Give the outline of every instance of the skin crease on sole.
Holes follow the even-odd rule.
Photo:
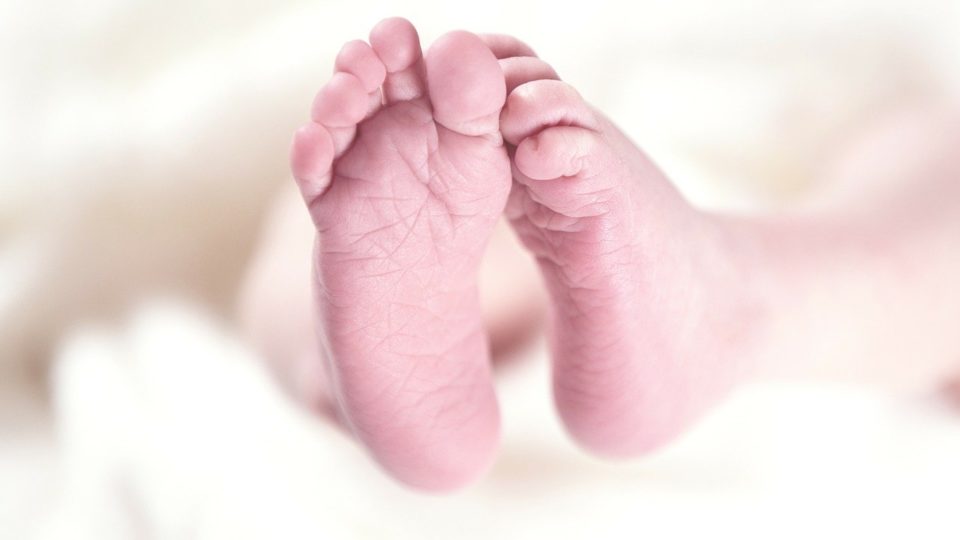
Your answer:
[[[523,243],[536,255],[552,298],[551,346],[554,362],[554,391],[557,407],[571,435],[588,450],[607,456],[633,456],[653,450],[676,436],[735,383],[747,367],[740,356],[750,348],[750,326],[759,310],[750,304],[750,292],[725,293],[750,281],[730,254],[735,250],[721,228],[687,204],[657,167],[611,123],[589,106],[570,85],[551,77],[519,84],[509,95],[501,117],[501,129],[513,152],[514,186],[506,212]],[[551,73],[547,66],[527,67],[527,72]]]
[[[500,426],[476,289],[477,267],[498,215],[503,211],[524,245],[536,258],[550,296],[550,338],[555,402],[569,434],[585,448],[602,456],[636,456],[656,449],[675,438],[749,374],[838,355],[887,360],[897,350],[922,351],[925,358],[944,358],[954,344],[929,329],[958,316],[952,297],[937,294],[919,272],[890,272],[922,259],[942,275],[955,275],[959,261],[951,255],[960,228],[947,199],[937,197],[936,215],[923,209],[929,200],[894,197],[872,206],[857,200],[846,206],[739,220],[694,210],[645,154],[525,45],[511,38],[454,32],[439,39],[423,59],[414,27],[402,19],[388,19],[374,29],[369,43],[349,42],[337,62],[337,72],[315,101],[312,122],[297,132],[291,165],[316,229],[315,284],[323,353],[340,415],[373,456],[400,481],[424,489],[454,489],[478,477],[492,462]],[[924,185],[922,193],[956,189],[951,168]],[[940,226],[890,229],[918,211]],[[858,327],[850,321],[872,320],[878,295],[896,309],[883,310],[884,320]],[[929,298],[936,309],[917,310],[916,298]],[[814,309],[809,300],[830,297],[827,309]],[[860,291],[872,292],[865,305]]]
[[[676,434],[731,385],[737,364],[724,372],[698,359],[718,344],[695,333],[715,321],[669,314],[679,298],[705,301],[710,285],[741,278],[737,269],[720,255],[719,241],[640,151],[588,105],[524,44],[504,36],[488,36],[483,43],[472,35],[457,32],[440,39],[422,62],[415,31],[405,20],[389,19],[371,33],[372,53],[357,41],[347,44],[337,64],[339,71],[316,98],[312,122],[297,132],[291,164],[318,231],[316,279],[321,335],[341,416],[387,470],[406,483],[426,489],[451,489],[469,482],[489,465],[496,445],[498,421],[473,285],[479,252],[506,201],[510,176],[500,131],[514,156],[513,181],[506,213],[524,244],[536,256],[553,299],[552,342],[556,404],[571,435],[589,450],[606,455],[632,455],[654,448]],[[423,207],[429,216],[465,216],[466,244],[420,221]],[[470,195],[458,201],[436,196],[452,191],[433,155],[452,165],[451,177],[469,170],[473,181],[457,187]],[[669,226],[695,239],[688,245],[668,246],[652,233]],[[658,287],[665,267],[674,277],[665,282],[686,284],[676,290]],[[693,336],[680,348],[666,336]],[[418,195],[425,192],[441,200],[437,208]],[[392,213],[388,217],[375,201],[388,200]],[[491,83],[465,82],[466,77],[487,77]],[[690,290],[691,282],[702,283],[702,290]],[[398,179],[396,169],[414,173]],[[416,172],[432,168],[430,179]],[[717,305],[720,313],[732,312],[729,306]],[[696,279],[677,277],[703,271]],[[497,188],[498,174],[507,180]]]
[[[290,181],[274,200],[262,227],[256,249],[246,273],[238,299],[238,322],[248,342],[260,355],[280,386],[295,403],[323,419],[337,421],[332,391],[323,369],[324,361],[314,322],[314,306],[310,284],[312,253],[315,231],[294,184]],[[523,248],[505,220],[501,219],[482,261],[479,273],[480,300],[484,327],[488,336],[494,371],[519,359],[532,344],[542,327],[546,309],[546,298],[535,262]]]
[[[337,72],[315,99],[311,122],[296,134],[291,157],[293,173],[317,230],[314,281],[321,339],[340,416],[380,464],[403,483],[427,490],[453,489],[470,482],[490,466],[498,443],[499,414],[491,380],[489,354],[477,289],[477,274],[483,252],[504,207],[511,183],[508,157],[499,132],[499,114],[505,99],[505,79],[496,58],[479,37],[462,31],[445,34],[422,56],[416,30],[404,19],[386,19],[372,30],[369,43],[348,42],[337,61]]]
[[[551,345],[553,354],[555,402],[570,434],[588,450],[607,456],[633,456],[649,452],[674,439],[738,383],[750,376],[811,372],[815,363],[837,376],[927,392],[957,367],[957,340],[948,328],[960,320],[960,298],[954,277],[960,273],[960,213],[956,212],[960,123],[954,105],[934,105],[880,123],[886,127],[863,139],[858,157],[823,178],[833,189],[777,215],[732,217],[702,212],[689,205],[651,161],[608,120],[588,106],[570,85],[548,78],[520,84],[509,93],[501,118],[501,129],[513,156],[514,186],[506,211],[524,244],[536,255],[552,299]],[[905,367],[904,353],[916,360]]]

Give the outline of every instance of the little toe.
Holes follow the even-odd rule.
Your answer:
[[[510,143],[516,145],[526,138],[548,127],[562,125],[583,127],[589,129],[598,129],[598,123],[594,114],[576,90],[568,84],[555,80],[536,80],[519,86],[511,92],[506,101],[500,120],[500,128],[505,139]]]
[[[588,174],[595,161],[601,160],[606,148],[599,140],[599,135],[592,131],[577,127],[560,126],[547,129],[522,141],[515,151],[515,165],[524,176],[533,180],[550,180],[563,177],[572,177],[582,173]]]
[[[320,90],[313,103],[311,114],[313,121],[333,128],[350,127],[361,121],[366,114],[369,106],[368,95],[361,80],[354,75],[344,72],[339,72],[334,74],[330,81]]]
[[[506,97],[504,76],[495,56],[479,37],[466,31],[455,31],[442,36],[428,51],[426,62],[427,78],[430,96],[436,121],[447,128],[465,135],[478,135],[498,133],[500,112]]]
[[[322,126],[315,123],[309,123],[298,130],[295,135],[290,154],[291,169],[301,194],[309,207],[324,191],[330,182],[332,161],[334,156],[334,146],[328,131]]]
[[[370,35],[370,44],[385,68],[386,73],[383,85],[383,99],[386,104],[423,97],[426,90],[423,79],[423,56],[417,31],[410,22],[402,18],[390,18],[382,21],[375,26]]]

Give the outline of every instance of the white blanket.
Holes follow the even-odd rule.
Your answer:
[[[960,431],[938,411],[849,387],[760,387],[745,393],[679,445],[654,458],[626,466],[594,462],[576,452],[561,436],[549,410],[542,361],[511,377],[503,391],[507,425],[504,453],[491,478],[466,494],[441,500],[408,494],[384,480],[355,448],[332,430],[286,409],[244,348],[209,321],[228,312],[269,195],[286,179],[286,149],[291,131],[303,120],[314,91],[325,81],[341,42],[363,36],[380,17],[403,14],[420,27],[425,44],[449,28],[512,33],[524,39],[650,152],[688,195],[705,206],[749,208],[798,196],[842,141],[883,110],[907,101],[956,95],[960,81],[960,6],[951,0],[810,2],[712,1],[572,3],[506,0],[477,3],[382,2],[68,1],[54,3],[0,0],[0,364],[6,408],[0,451],[0,524],[18,532],[0,536],[19,539],[29,532],[53,538],[210,538],[586,536],[715,536],[734,531],[745,537],[951,534],[959,525],[946,508],[959,481]],[[127,313],[148,296],[169,292],[188,297],[211,317],[179,307],[150,311],[100,334],[80,330],[85,321]],[[52,421],[22,376],[57,358]],[[59,446],[49,434],[53,420],[59,427]]]

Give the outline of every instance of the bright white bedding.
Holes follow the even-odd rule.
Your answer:
[[[287,408],[232,331],[213,322],[228,312],[266,201],[285,179],[286,144],[342,42],[364,34],[380,16],[403,14],[419,25],[425,42],[451,28],[514,33],[531,43],[567,79],[639,141],[697,202],[716,207],[753,207],[794,197],[841,141],[874,115],[900,101],[954,95],[960,82],[960,8],[949,0],[812,2],[710,1],[616,3],[592,2],[586,14],[550,2],[487,1],[468,8],[456,3],[332,2],[120,1],[37,3],[0,0],[0,350],[3,409],[0,443],[0,538],[93,538],[542,537],[663,536],[818,537],[956,537],[959,526],[950,504],[960,477],[960,422],[935,404],[848,386],[772,382],[747,389],[683,441],[656,457],[627,465],[601,463],[582,456],[565,441],[550,413],[543,358],[505,374],[502,393],[506,426],[503,455],[490,479],[466,493],[445,499],[411,495],[388,483],[345,438]],[[52,361],[52,410],[42,406],[44,391],[27,374]],[[140,309],[143,300],[162,293],[187,297],[187,304]],[[132,313],[99,331],[88,330],[90,319]]]

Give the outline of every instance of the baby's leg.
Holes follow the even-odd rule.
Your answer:
[[[880,119],[839,153],[842,158],[827,169],[807,204],[775,219],[751,219],[738,225],[752,240],[759,265],[766,269],[770,301],[782,306],[772,320],[770,331],[758,353],[768,360],[767,371],[776,374],[818,375],[877,384],[907,392],[927,391],[942,386],[951,373],[960,370],[960,224],[960,107],[940,104],[915,105]]]
[[[650,450],[673,438],[746,375],[760,372],[807,371],[812,363],[850,366],[848,358],[864,358],[861,374],[913,360],[923,378],[957,360],[960,313],[960,182],[957,130],[943,129],[919,162],[892,147],[871,157],[895,160],[901,180],[884,194],[868,181],[878,172],[859,168],[846,172],[861,184],[851,197],[773,217],[733,218],[705,213],[686,203],[663,173],[609,121],[588,105],[568,84],[549,78],[520,83],[508,96],[500,127],[514,150],[514,188],[506,211],[525,244],[536,254],[552,297],[551,339],[554,358],[554,387],[558,407],[571,434],[591,450],[610,455],[630,455]]]
[[[605,455],[630,455],[653,449],[679,433],[753,367],[759,331],[772,307],[764,304],[755,269],[748,263],[745,240],[730,233],[720,220],[691,208],[657,167],[606,118],[586,104],[572,87],[558,80],[545,79],[522,83],[509,94],[501,121],[505,139],[514,146],[514,187],[506,212],[525,245],[536,255],[552,298],[551,346],[554,360],[554,390],[557,407],[572,436],[589,449]]]

